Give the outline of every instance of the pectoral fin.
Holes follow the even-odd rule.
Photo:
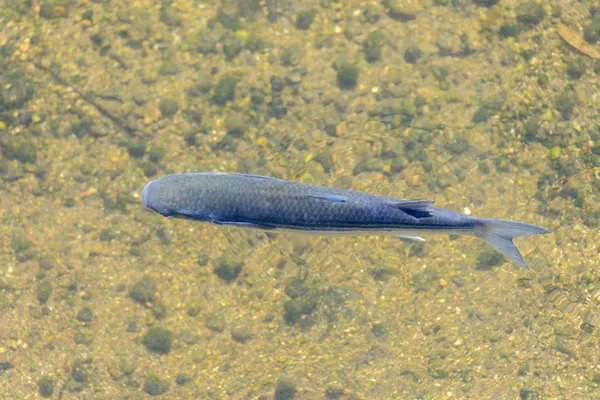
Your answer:
[[[239,227],[244,228],[251,228],[265,230],[273,230],[277,228],[272,225],[258,223],[243,221],[236,221],[218,220],[214,220],[213,223],[220,225],[226,225]]]
[[[421,241],[419,242],[425,241],[425,239],[419,236],[407,234],[398,234],[397,237],[410,240],[417,241]]]

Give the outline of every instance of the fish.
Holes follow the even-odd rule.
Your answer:
[[[513,242],[514,237],[551,233],[546,229],[525,223],[507,220],[475,217],[432,206],[435,200],[403,200],[356,191],[296,182],[258,175],[215,172],[195,172],[167,175],[146,184],[142,191],[142,197],[145,207],[164,216],[207,222],[223,226],[257,229],[270,232],[298,232],[322,235],[393,235],[412,240],[424,240],[420,234],[444,234],[473,236],[482,239],[507,258],[524,269],[529,268]]]

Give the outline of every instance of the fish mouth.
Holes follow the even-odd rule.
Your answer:
[[[142,196],[143,202],[145,207],[150,208],[148,202],[148,192],[150,185],[154,182],[148,182],[150,183],[146,184],[142,191]]]

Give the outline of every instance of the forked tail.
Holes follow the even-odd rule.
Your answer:
[[[529,268],[512,240],[515,237],[551,233],[548,230],[532,225],[520,222],[505,220],[481,218],[477,218],[480,225],[477,229],[475,235],[489,243],[495,249],[509,259],[524,269]]]

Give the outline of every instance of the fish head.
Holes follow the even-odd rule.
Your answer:
[[[145,207],[166,217],[177,216],[180,214],[181,202],[181,198],[189,198],[186,185],[180,185],[181,175],[172,174],[150,182],[146,184],[142,191],[142,199]]]

